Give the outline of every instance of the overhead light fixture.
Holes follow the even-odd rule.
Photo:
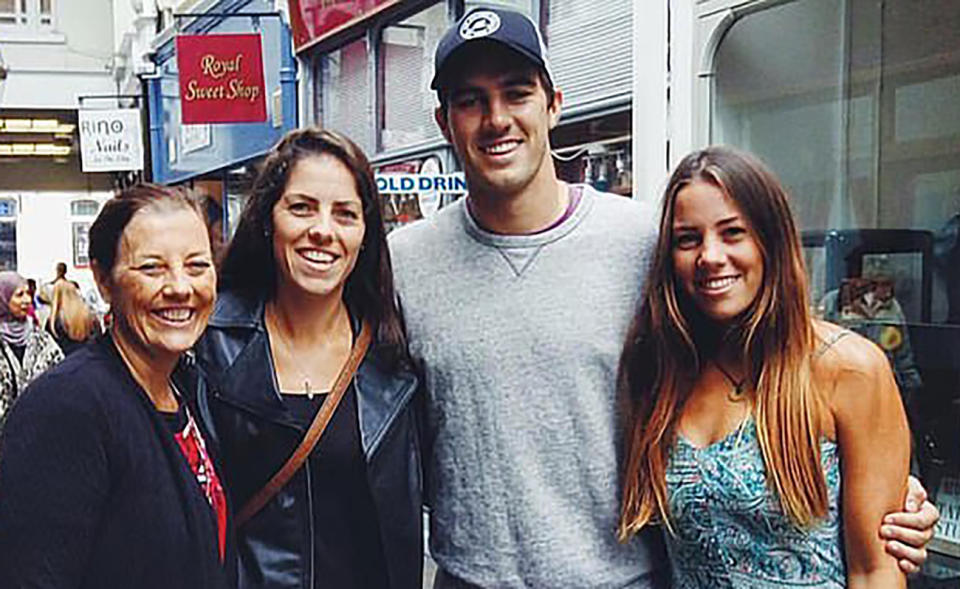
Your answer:
[[[71,151],[71,147],[66,145],[59,145],[51,143],[39,143],[34,145],[34,152],[36,155],[49,156],[59,156],[68,155]]]
[[[77,125],[70,123],[64,123],[57,119],[48,119],[0,118],[0,133],[41,133],[72,134]]]
[[[0,156],[47,156],[60,157],[69,155],[72,151],[71,146],[52,143],[2,143],[0,146]]]
[[[52,131],[57,129],[60,125],[60,121],[56,119],[32,119],[31,123],[32,129],[37,130]]]
[[[28,131],[32,128],[32,123],[31,119],[11,119],[9,118],[4,120],[3,129],[8,132],[23,132]]]

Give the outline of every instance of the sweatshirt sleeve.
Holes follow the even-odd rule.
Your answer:
[[[76,587],[81,583],[97,525],[108,504],[109,480],[107,453],[107,428],[94,394],[70,385],[70,378],[40,378],[15,403],[0,437],[0,588],[61,588]]]

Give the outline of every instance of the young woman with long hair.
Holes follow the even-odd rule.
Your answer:
[[[51,306],[51,310],[47,323],[47,329],[58,343],[65,355],[69,355],[92,337],[100,333],[99,321],[94,313],[82,298],[78,289],[74,284],[63,279],[54,285]]]
[[[225,258],[221,275],[223,288],[208,330],[196,347],[199,362],[218,383],[208,400],[229,483],[228,490],[238,513],[239,589],[315,589],[319,587],[412,589],[421,587],[422,553],[420,463],[414,400],[418,382],[407,359],[404,331],[394,295],[392,273],[376,186],[370,165],[359,147],[339,133],[313,127],[290,131],[266,157]],[[318,414],[323,416],[338,381],[350,383],[321,436],[292,475],[265,503],[254,500],[296,449]],[[362,324],[367,324],[375,339],[350,380],[341,380],[357,342],[363,338]]]
[[[902,587],[906,583],[895,559],[886,554],[878,529],[885,514],[900,508],[905,494],[910,447],[907,423],[893,375],[882,351],[863,337],[812,317],[800,239],[782,186],[770,171],[749,155],[725,147],[713,147],[688,155],[674,171],[665,193],[659,239],[640,313],[633,324],[624,354],[620,381],[628,393],[630,419],[620,534],[624,540],[646,526],[660,522],[666,529],[675,587],[807,586],[826,587]]]

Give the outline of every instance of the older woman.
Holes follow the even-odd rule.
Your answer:
[[[27,281],[14,271],[2,271],[0,275],[0,350],[4,358],[0,362],[0,424],[4,419],[8,410],[24,388],[41,373],[63,359],[64,355],[52,337],[36,327],[29,317],[32,301]]]
[[[238,518],[237,536],[241,587],[300,588],[420,588],[422,560],[419,457],[412,403],[418,380],[407,370],[404,337],[392,287],[392,275],[374,180],[367,160],[357,146],[339,134],[314,128],[290,132],[266,158],[221,269],[224,289],[206,334],[197,347],[198,357],[218,383],[210,405]],[[364,332],[375,334],[373,347],[363,354]],[[352,374],[349,358],[363,359]],[[291,454],[305,457],[290,467]],[[326,427],[310,427],[327,416]],[[291,476],[275,478],[281,469]],[[322,432],[317,440],[306,432]]]
[[[203,381],[188,364],[173,375],[183,352],[192,346],[203,330],[214,306],[216,283],[208,234],[196,201],[179,191],[155,186],[137,186],[105,205],[90,231],[90,256],[97,285],[115,317],[109,336],[81,349],[36,380],[12,409],[3,435],[0,473],[0,587],[61,587],[214,588],[226,586],[227,516],[225,497],[192,401]]]

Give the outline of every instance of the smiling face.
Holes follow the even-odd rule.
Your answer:
[[[277,267],[277,290],[292,289],[300,294],[341,297],[347,279],[355,266],[365,233],[363,206],[354,177],[347,166],[335,156],[324,154],[307,156],[293,166],[283,193],[272,209],[273,251]]]
[[[715,185],[701,181],[694,181],[682,188],[676,196],[673,219],[673,265],[679,286],[706,316],[719,322],[727,322],[738,316],[750,306],[761,289],[764,273],[763,255],[747,220],[732,199]]]
[[[553,101],[549,100],[536,67],[518,54],[499,45],[490,45],[484,52],[482,59],[470,62],[471,71],[465,75],[454,76],[445,91],[447,105],[437,110],[436,119],[447,140],[453,145],[463,164],[472,196],[484,195],[511,196],[518,194],[539,179],[553,181],[555,174],[549,148],[549,133],[559,118],[562,95],[555,91]]]
[[[14,289],[8,304],[8,309],[15,319],[20,320],[26,319],[29,313],[32,298],[30,294],[28,285],[26,283]]]
[[[117,344],[127,354],[133,354],[146,362],[174,363],[179,355],[193,345],[202,333],[212,312],[216,289],[216,279],[207,229],[195,210],[178,206],[174,208],[147,207],[135,213],[124,229],[119,243],[116,262],[108,278],[95,268],[95,275],[102,294],[110,301],[116,324],[114,335]]]

